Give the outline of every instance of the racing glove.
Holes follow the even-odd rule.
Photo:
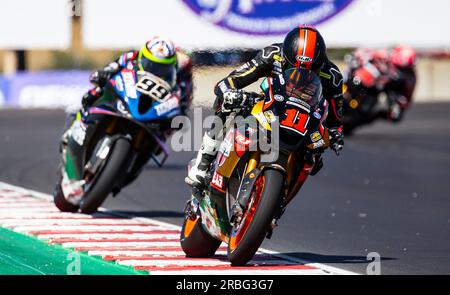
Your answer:
[[[104,87],[112,75],[113,73],[110,71],[103,70],[99,70],[97,71],[96,71],[91,74],[89,79],[92,84],[102,87]]]
[[[223,101],[221,107],[221,112],[224,113],[228,113],[241,110],[245,104],[248,98],[246,94],[243,90],[228,90],[223,93]]]
[[[338,127],[336,128],[331,128],[329,129],[330,139],[330,147],[338,156],[344,145],[344,140],[343,129],[342,127]]]
[[[99,87],[95,87],[84,94],[81,101],[82,105],[81,111],[84,115],[85,112],[86,114],[89,107],[92,106],[97,99],[102,96],[103,92],[103,90]]]
[[[247,107],[251,107],[260,97],[260,95],[256,93],[250,92],[246,92],[242,90],[236,90],[228,90],[223,93],[223,101],[221,107],[221,113],[229,113],[235,111],[239,111]]]

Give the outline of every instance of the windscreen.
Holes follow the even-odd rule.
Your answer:
[[[286,97],[293,97],[302,100],[314,109],[319,103],[322,97],[322,88],[320,79],[317,74],[309,70],[296,68],[292,68],[287,70],[283,73],[284,78],[286,82]]]

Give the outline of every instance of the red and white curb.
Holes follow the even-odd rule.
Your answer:
[[[222,245],[214,257],[205,259],[186,258],[179,244],[180,227],[151,219],[120,216],[113,212],[102,209],[94,215],[88,215],[76,213],[62,213],[54,206],[51,195],[45,194],[0,182],[0,226],[25,234],[34,236],[50,244],[58,244],[65,248],[86,252],[90,255],[100,256],[105,260],[115,261],[117,264],[130,266],[138,270],[148,271],[151,275],[160,274],[187,274],[191,275],[198,274],[216,275],[225,274],[292,274],[299,275],[350,274],[354,273],[337,268],[302,260],[278,253],[266,250],[260,250],[249,264],[243,267],[231,267],[226,258],[226,246]]]

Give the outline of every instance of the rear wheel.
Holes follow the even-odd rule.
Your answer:
[[[259,177],[255,183],[248,205],[239,224],[233,226],[230,236],[230,240],[228,246],[228,258],[232,265],[236,266],[245,265],[254,255],[263,241],[270,227],[275,212],[279,207],[281,200],[280,196],[282,191],[284,180],[283,174],[279,171],[275,170],[266,170]]]
[[[183,250],[187,257],[198,258],[210,257],[214,255],[221,243],[221,241],[214,238],[207,233],[203,228],[201,224],[201,217],[197,216],[194,220],[188,217],[187,216],[183,224],[180,236],[180,243]]]
[[[117,139],[112,148],[111,154],[107,160],[105,165],[89,191],[85,195],[81,201],[80,208],[83,213],[89,214],[94,213],[103,202],[112,190],[114,184],[118,177],[122,172],[122,168],[128,158],[129,153],[131,149],[131,145],[129,141],[123,138]]]

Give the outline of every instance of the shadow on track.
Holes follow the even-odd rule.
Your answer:
[[[176,171],[179,170],[184,170],[188,169],[186,168],[188,164],[186,161],[186,163],[178,164],[165,164],[161,167],[159,167],[153,163],[149,164],[146,165],[144,169],[147,170],[167,170],[171,171],[172,170]]]
[[[184,213],[179,211],[122,211],[114,210],[113,213],[126,216],[131,218],[132,217],[136,217],[155,218],[184,218]]]
[[[371,262],[371,260],[368,260],[366,256],[361,256],[339,255],[327,255],[312,253],[293,252],[289,253],[282,253],[283,255],[287,255],[293,257],[310,261],[314,261],[315,263],[330,264],[336,263],[341,264],[367,264]],[[397,260],[397,258],[387,257],[381,257],[380,260],[383,261]]]

